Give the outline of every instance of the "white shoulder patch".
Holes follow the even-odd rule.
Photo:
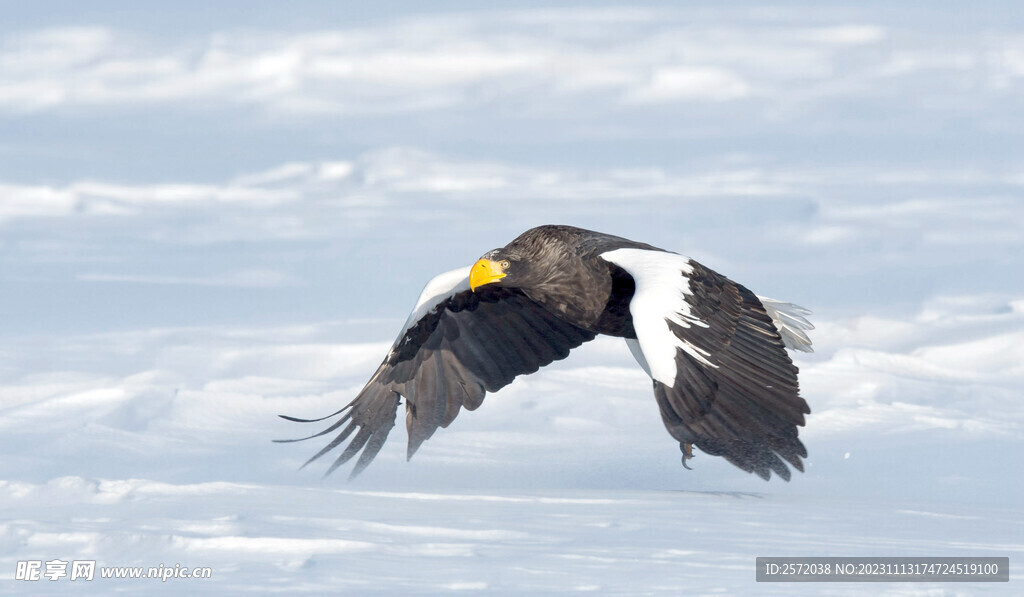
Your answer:
[[[810,311],[797,305],[759,296],[758,297],[779,333],[786,347],[790,349],[806,352],[813,352],[811,341],[805,332],[815,328],[804,316],[809,315]]]
[[[399,339],[420,319],[443,301],[459,292],[470,290],[468,278],[472,266],[467,266],[438,275],[429,281],[424,288],[413,310],[399,334]]]
[[[668,323],[672,322],[684,328],[709,326],[693,314],[685,297],[692,294],[688,276],[693,271],[688,258],[674,253],[624,247],[601,254],[601,258],[619,266],[633,277],[636,287],[635,293],[630,303],[630,311],[637,336],[638,347],[627,341],[636,359],[652,378],[670,387],[675,385],[676,373],[676,349],[682,350],[704,365],[718,368],[708,358],[710,354],[675,335]]]

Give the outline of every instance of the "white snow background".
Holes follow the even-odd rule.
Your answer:
[[[1024,382],[1024,18],[1013,2],[889,5],[885,3],[579,5],[525,2],[497,10],[470,3],[327,6],[322,3],[184,3],[163,12],[126,2],[42,2],[6,7],[0,26],[0,592],[8,594],[480,594],[739,595],[760,594],[1007,595],[1022,592]],[[349,483],[346,468],[322,479],[327,461],[297,470],[328,438],[283,445],[269,441],[320,431],[275,416],[321,417],[347,403],[378,364],[426,281],[544,223],[572,224],[641,240],[694,257],[759,293],[813,309],[815,354],[794,356],[811,413],[801,435],[810,452],[805,473],[769,483],[701,453],[686,472],[658,414],[649,383],[620,340],[601,339],[501,391],[430,439],[407,464],[402,420],[373,466]],[[756,584],[755,556],[1009,556],[1010,584]],[[13,580],[18,560],[95,560],[98,566],[210,566],[212,579]]]

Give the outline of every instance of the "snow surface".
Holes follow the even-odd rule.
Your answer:
[[[0,592],[7,594],[545,594],[579,592],[620,595],[753,594],[1009,595],[1024,592],[1017,570],[1024,554],[1024,178],[1024,23],[1013,2],[945,12],[875,3],[795,9],[751,3],[731,8],[654,3],[636,8],[424,9],[402,4],[395,12],[307,6],[301,17],[273,3],[230,14],[184,2],[170,15],[115,10],[104,2],[63,6],[59,23],[43,2],[12,9],[0,24],[0,456]],[[298,467],[326,442],[271,444],[322,429],[276,416],[321,417],[348,402],[383,358],[425,282],[543,223],[567,223],[630,237],[691,256],[762,294],[811,308],[815,353],[794,353],[811,413],[801,435],[809,450],[805,473],[767,483],[699,452],[687,472],[660,420],[647,377],[620,340],[598,339],[537,374],[521,378],[436,434],[407,464],[401,424],[374,463],[355,481],[320,476],[327,463]],[[756,584],[755,556],[1009,556],[1012,582],[1005,584]],[[210,566],[211,579],[15,581],[17,561],[95,559],[98,566]]]

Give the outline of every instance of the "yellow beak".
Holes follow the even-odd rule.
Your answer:
[[[499,263],[486,259],[480,259],[475,263],[471,269],[469,277],[470,289],[475,291],[477,287],[498,281],[506,276]]]

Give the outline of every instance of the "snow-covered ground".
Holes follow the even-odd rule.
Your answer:
[[[819,322],[819,352],[801,361],[804,391],[815,409],[803,435],[810,451],[807,472],[788,483],[765,483],[711,457],[696,457],[693,472],[680,468],[677,448],[663,430],[645,377],[618,341],[598,341],[553,368],[520,380],[436,435],[407,465],[400,431],[371,468],[353,483],[296,467],[317,445],[273,445],[270,437],[295,437],[306,428],[274,418],[279,412],[315,415],[329,412],[354,392],[386,344],[343,344],[362,324],[323,324],[251,331],[228,328],[170,329],[17,341],[1,347],[19,371],[48,357],[55,372],[23,374],[4,385],[3,450],[3,563],[12,572],[16,561],[42,558],[89,559],[121,566],[212,566],[215,578],[190,583],[188,591],[281,590],[438,593],[449,589],[536,592],[583,590],[622,594],[697,592],[745,593],[753,589],[753,557],[768,555],[996,555],[1020,558],[1024,509],[1019,502],[1023,410],[1018,401],[1024,340],[1024,305],[955,301],[931,306],[909,321],[867,317]],[[757,586],[761,592],[855,593],[849,585]],[[97,580],[90,588],[105,593],[131,581]],[[934,594],[939,588],[907,585],[888,589]],[[968,590],[1005,594],[1006,586],[971,585]],[[181,591],[174,579],[146,590]]]
[[[942,13],[877,4],[790,9],[761,5],[678,9],[673,2],[636,8],[482,10],[469,5],[427,14],[413,4],[388,11],[293,14],[270,4],[238,15],[207,9],[203,23],[187,20],[188,2],[174,15],[67,7],[59,21],[42,5],[15,10],[0,23],[0,329],[0,592],[10,594],[196,593],[423,594],[779,594],[1006,595],[1024,592],[1016,570],[1024,555],[1024,156],[1024,25],[1012,2]],[[805,473],[767,483],[701,453],[687,472],[659,417],[648,380],[621,341],[600,338],[538,373],[520,379],[434,435],[407,464],[401,424],[372,466],[350,483],[345,468],[324,479],[325,462],[297,468],[325,442],[270,443],[320,430],[276,416],[321,417],[348,402],[382,358],[424,282],[544,222],[573,224],[642,240],[690,255],[763,294],[813,309],[815,354],[795,354],[811,413],[801,435],[810,452]],[[755,556],[1009,556],[1010,584],[756,584]],[[15,580],[18,561],[95,560],[98,566],[210,567],[209,579]]]

